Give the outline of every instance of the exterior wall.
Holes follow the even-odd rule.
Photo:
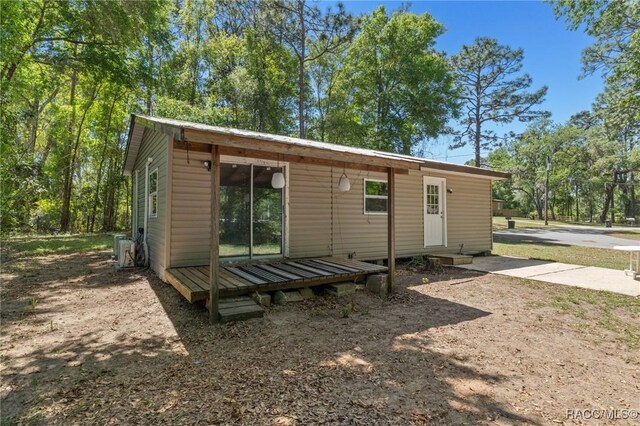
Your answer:
[[[356,259],[370,260],[387,258],[387,215],[364,215],[364,178],[386,179],[386,174],[346,169],[352,185],[350,191],[343,193],[338,190],[337,184],[343,169],[292,163],[289,167],[288,190],[288,236],[290,257],[304,257],[352,254]],[[492,250],[491,215],[491,179],[443,173],[412,172],[407,175],[396,175],[396,250],[398,258],[433,252],[458,252],[462,243],[464,252]],[[188,165],[186,151],[175,149],[172,158],[172,203],[170,223],[170,266],[206,265],[209,261],[210,205],[210,175],[201,162],[210,159],[210,154],[190,151]],[[447,220],[448,246],[424,248],[423,176],[429,175],[447,178],[447,187],[454,192],[447,195]]]
[[[431,172],[412,172],[407,175],[396,175],[396,252],[398,257],[410,256],[434,252],[458,252],[462,243],[464,253],[491,250],[492,246],[491,215],[491,180],[470,176]],[[343,170],[290,164],[290,257],[330,255],[352,255],[358,259],[384,259],[387,254],[387,215],[364,215],[364,178],[386,179],[386,174],[346,169],[351,182],[351,190],[342,194],[336,187]],[[452,194],[447,194],[447,247],[424,247],[423,176],[445,177]],[[331,207],[318,208],[318,204]]]
[[[167,181],[168,169],[167,165],[168,155],[167,149],[168,143],[168,136],[145,128],[140,150],[137,156],[133,171],[133,176],[138,169],[138,177],[139,181],[137,198],[138,208],[138,227],[144,227],[144,208],[148,198],[145,192],[145,169],[147,158],[152,157],[153,161],[149,167],[150,174],[157,166],[158,170],[158,200],[157,217],[147,219],[147,240],[151,268],[163,279],[164,271],[167,266],[165,252],[165,220],[167,216]]]
[[[209,265],[210,239],[211,225],[210,221],[211,185],[211,175],[203,164],[203,161],[212,159],[210,153],[196,152],[190,151],[187,158],[187,150],[173,149],[172,164],[172,208],[170,222],[171,230],[170,267],[202,265]]]
[[[323,256],[332,252],[332,219],[331,215],[332,201],[331,168],[307,165],[289,165],[289,257],[304,257]]]

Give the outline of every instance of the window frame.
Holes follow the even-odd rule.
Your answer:
[[[149,173],[149,185],[147,197],[148,207],[148,218],[158,218],[158,189],[159,185],[158,174],[158,167],[157,167]],[[156,177],[155,179],[156,185],[155,191],[152,191],[151,184],[151,180],[152,182],[151,176],[155,173]],[[153,205],[154,207],[153,200],[155,196],[155,213],[153,210]]]
[[[388,181],[384,179],[368,178],[363,178],[363,211],[365,215],[388,215]],[[372,182],[385,183],[387,186],[387,195],[371,195],[367,194],[366,188],[368,182]],[[367,211],[367,199],[383,199],[387,201],[386,205],[386,209],[384,212],[372,211]]]

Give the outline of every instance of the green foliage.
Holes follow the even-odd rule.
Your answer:
[[[523,123],[545,116],[545,112],[533,110],[534,107],[542,102],[547,91],[546,86],[534,92],[528,92],[533,80],[528,74],[519,75],[525,54],[522,49],[513,50],[508,46],[498,44],[497,40],[489,38],[477,38],[473,44],[463,46],[460,52],[451,58],[451,64],[456,73],[460,99],[466,112],[461,118],[462,130],[455,133],[454,149],[471,143],[475,148],[475,166],[481,167],[480,150],[493,147],[500,141],[501,137],[488,127],[489,123],[505,124],[517,119]]]
[[[640,24],[640,2],[621,0],[553,0],[552,3],[556,17],[565,19],[570,29],[575,30],[583,29],[586,33],[595,38],[595,43],[583,51],[583,70],[585,74],[591,74],[600,70],[606,78],[608,84],[625,88],[621,101],[625,106],[633,111],[636,117],[640,119]]]
[[[344,66],[337,84],[340,107],[333,111],[335,123],[329,134],[329,139],[340,143],[363,145],[371,148],[409,154],[418,142],[428,137],[435,137],[442,131],[447,121],[454,113],[457,107],[452,75],[449,71],[445,58],[434,49],[435,40],[443,31],[443,27],[428,14],[418,15],[396,10],[390,17],[383,6],[363,19],[361,32],[347,51]]]

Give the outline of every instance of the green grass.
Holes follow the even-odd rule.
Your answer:
[[[233,257],[248,256],[249,254],[248,246],[243,245],[221,244],[220,247],[220,257]],[[281,248],[279,244],[263,244],[254,246],[253,250],[253,254],[256,255],[281,254]]]
[[[618,340],[625,343],[631,347],[640,347],[640,299],[615,293],[576,288],[562,288],[555,297],[549,298],[547,302],[537,302],[535,307],[550,306],[559,310],[564,313],[573,315],[583,321],[581,326],[588,327],[596,327],[610,331],[617,335]]]
[[[517,229],[539,229],[544,228],[548,229],[561,227],[569,225],[574,225],[596,227],[603,228],[602,224],[598,223],[580,222],[581,223],[571,222],[565,222],[549,220],[549,225],[545,225],[543,220],[534,220],[526,218],[516,217],[512,219],[515,220]],[[494,216],[492,222],[494,231],[507,229],[507,221],[504,217],[498,216]],[[626,230],[621,232],[627,232]]]
[[[111,248],[113,243],[113,236],[108,234],[73,234],[69,235],[43,236],[32,236],[12,237],[7,239],[3,239],[2,245],[11,253],[12,257],[44,255],[60,253],[93,251],[98,250],[103,250]]]
[[[631,240],[640,240],[640,232],[634,231],[628,230],[630,231],[616,231],[609,233],[606,234],[613,237],[614,237]]]
[[[492,253],[498,255],[515,256],[520,257],[587,266],[593,266],[623,270],[628,267],[628,254],[617,250],[586,247],[570,246],[566,246],[554,244],[536,243],[508,243],[494,242]]]

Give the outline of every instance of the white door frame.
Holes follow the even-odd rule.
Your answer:
[[[423,242],[425,248],[432,247],[448,247],[447,217],[447,203],[446,178],[430,176],[423,176],[422,198],[423,208]],[[426,186],[429,184],[437,184],[440,188],[440,198],[439,196],[442,212],[442,229],[443,235],[442,240],[442,244],[428,244],[427,237],[426,223],[427,216],[426,193]]]

